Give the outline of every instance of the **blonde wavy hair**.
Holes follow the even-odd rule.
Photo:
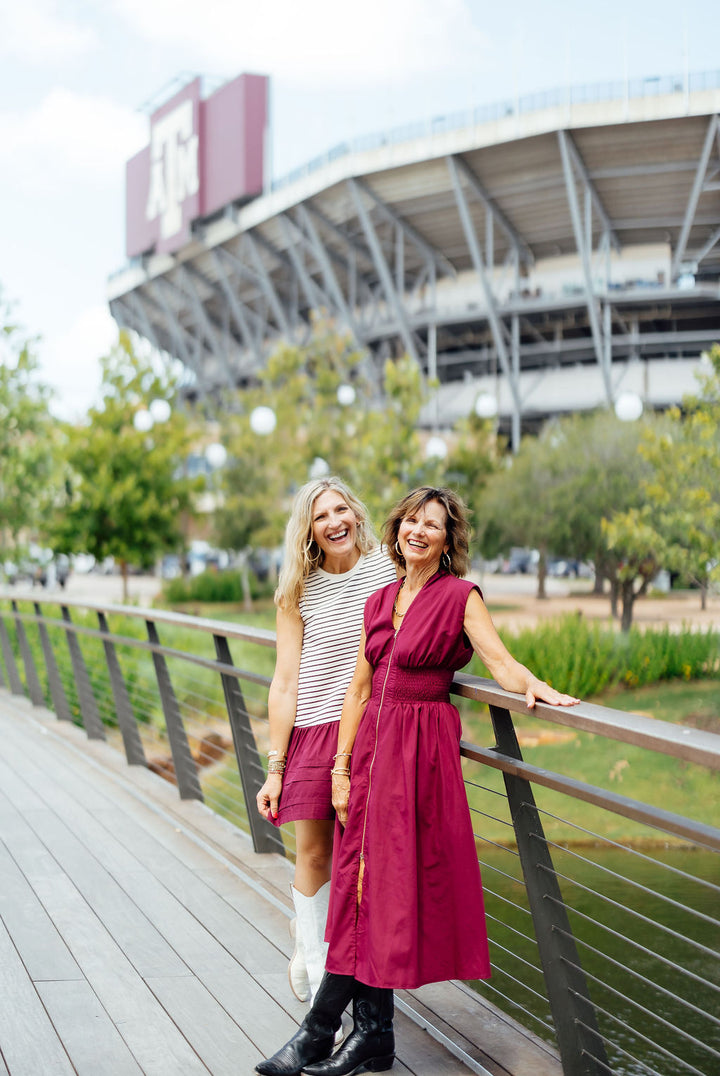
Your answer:
[[[376,548],[379,543],[370,522],[366,507],[340,478],[332,476],[310,481],[300,488],[295,495],[285,534],[284,560],[274,598],[276,606],[290,613],[297,610],[303,593],[306,579],[313,570],[322,565],[324,554],[313,539],[313,507],[318,496],[327,491],[335,491],[342,497],[355,514],[357,520],[356,545],[361,554],[365,554]]]

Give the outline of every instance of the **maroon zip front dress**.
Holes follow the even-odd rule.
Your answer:
[[[365,605],[366,658],[373,667],[372,696],[364,712],[352,751],[352,774],[347,826],[336,825],[330,905],[326,938],[330,942],[326,970],[351,976],[372,987],[413,988],[432,981],[489,978],[490,969],[481,879],[459,754],[461,727],[458,711],[450,701],[449,690],[454,672],[468,663],[473,652],[463,628],[466,601],[475,584],[440,571],[417,594],[396,632],[392,624],[392,606],[401,583],[395,582],[374,593]]]

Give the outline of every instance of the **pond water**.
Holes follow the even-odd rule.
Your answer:
[[[561,886],[593,1003],[599,1007],[598,1024],[607,1041],[609,1063],[616,1076],[682,1076],[683,1072],[714,1076],[720,1074],[720,855],[688,848],[655,848],[637,851],[602,845],[553,850],[553,860]],[[479,850],[485,890],[493,976],[488,984],[471,984],[482,994],[548,1041],[555,1041],[532,924],[516,851],[481,844]]]

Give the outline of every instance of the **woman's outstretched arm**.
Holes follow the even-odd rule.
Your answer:
[[[528,707],[533,708],[537,700],[560,706],[572,706],[579,702],[578,698],[560,692],[538,678],[511,655],[500,638],[485,604],[477,590],[472,590],[468,598],[465,613],[464,628],[473,648],[500,686],[506,690],[525,695]]]

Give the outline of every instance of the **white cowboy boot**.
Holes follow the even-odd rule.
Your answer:
[[[306,896],[293,887],[293,898],[297,915],[296,928],[296,944],[302,948],[309,986],[311,1004],[324,973],[326,956],[328,947],[324,937],[329,901],[330,882],[326,882],[313,896]]]
[[[306,961],[305,947],[298,909],[299,899],[304,900],[308,899],[298,892],[291,883],[290,889],[296,911],[296,918],[290,920],[289,925],[290,935],[294,942],[294,950],[288,966],[288,977],[291,990],[298,1000],[305,1002],[310,1000],[311,994]]]
[[[324,939],[329,904],[330,882],[326,882],[313,897],[308,897],[295,890],[293,895],[297,914],[297,931],[302,940],[309,984],[311,1003],[314,999],[325,972],[325,964],[328,948],[328,944]],[[349,1022],[345,1020],[335,1036],[336,1045],[340,1044],[348,1034]]]

